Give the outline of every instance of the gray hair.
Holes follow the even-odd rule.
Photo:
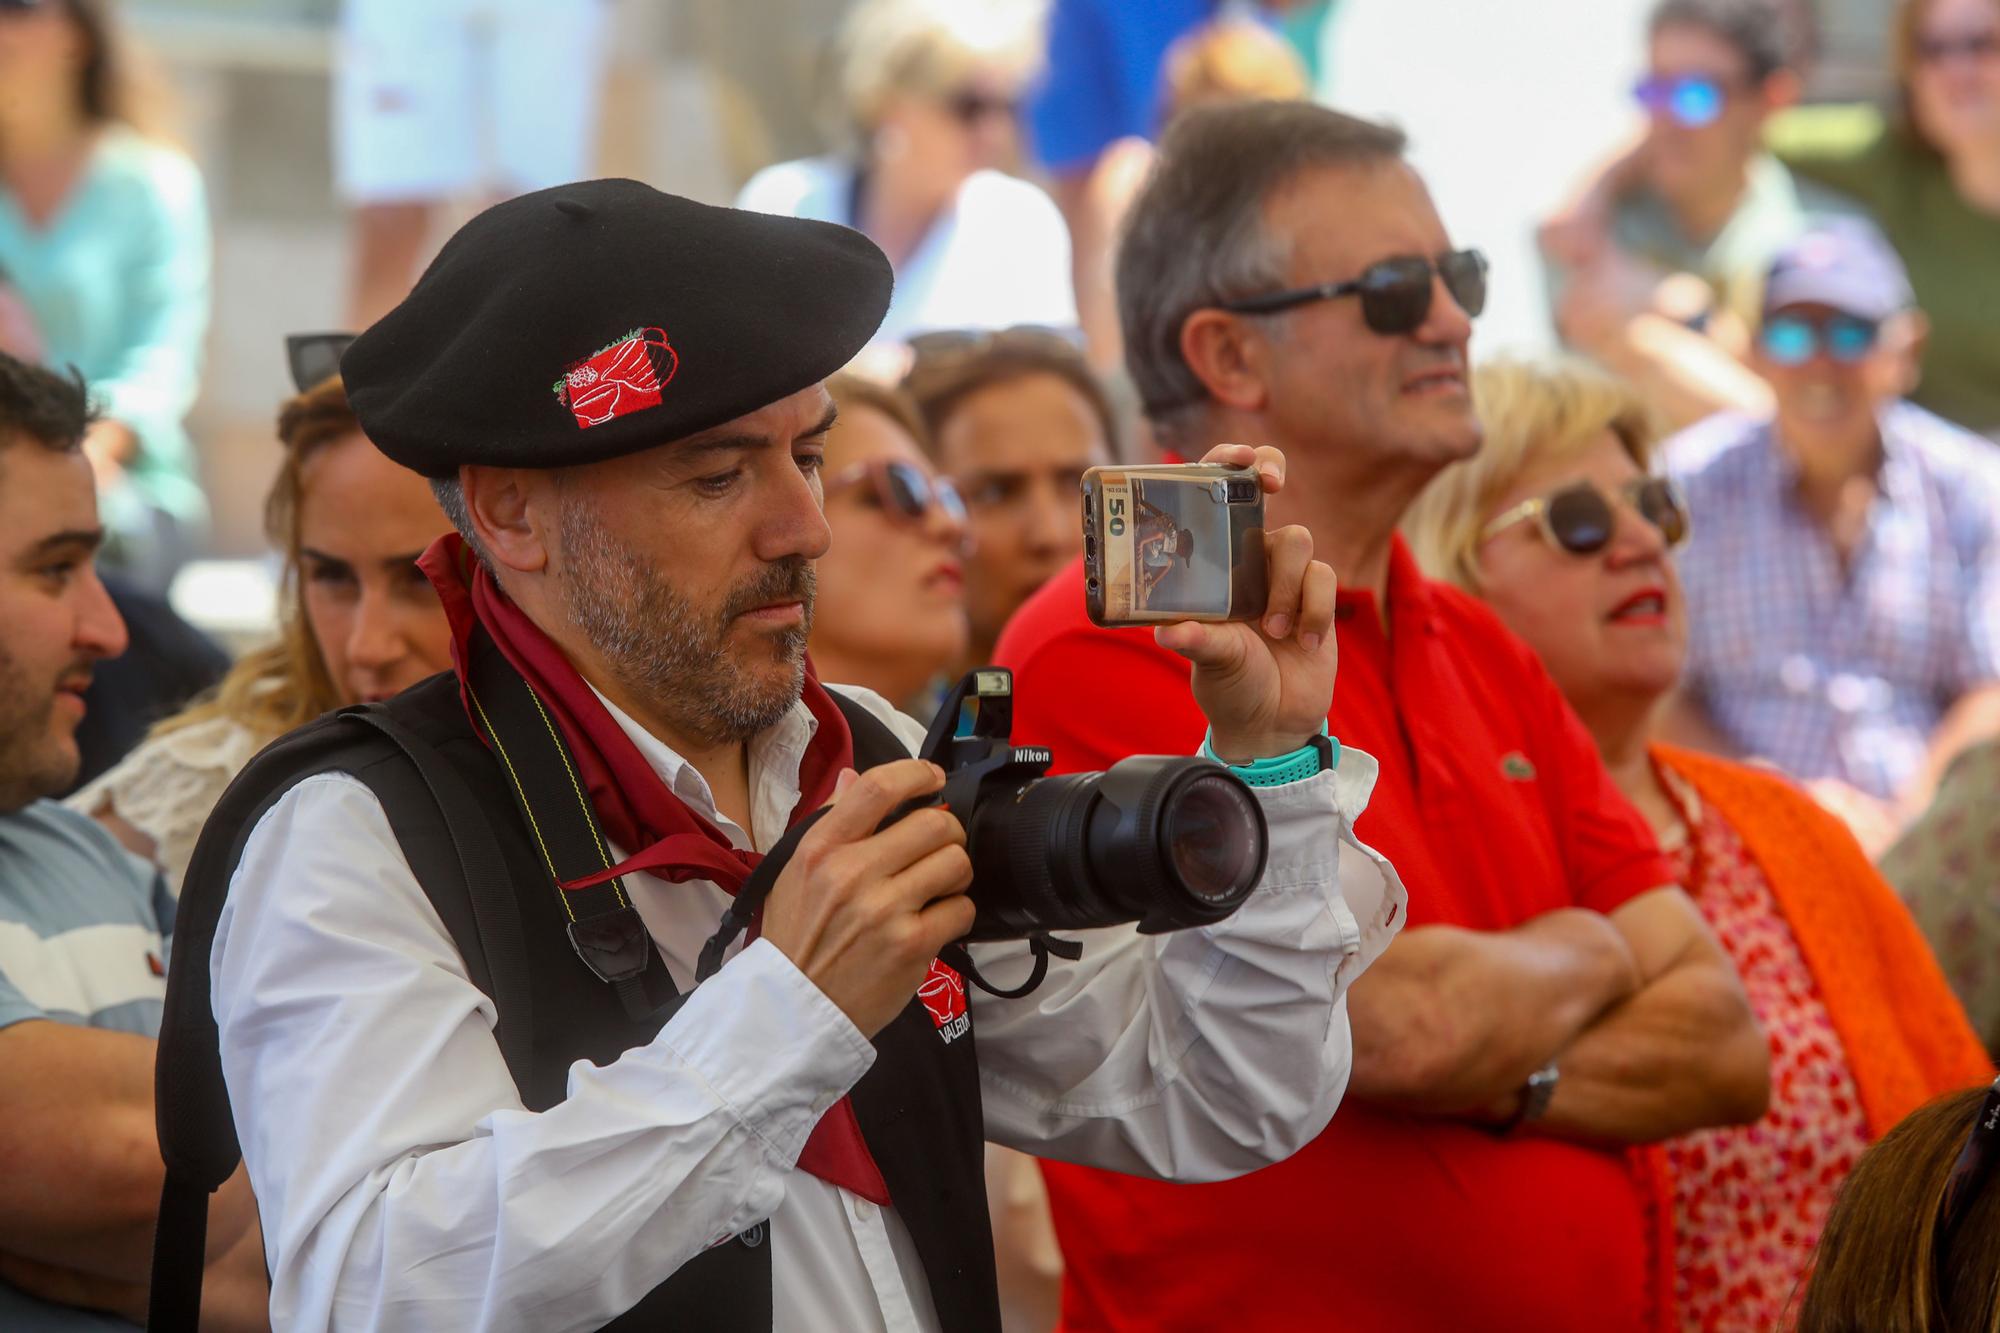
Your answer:
[[[461,482],[455,473],[448,476],[427,478],[431,490],[442,511],[464,540],[476,558],[492,572],[492,563],[475,531]]]
[[[1117,257],[1116,288],[1127,365],[1147,415],[1164,436],[1208,401],[1208,391],[1179,350],[1182,325],[1195,310],[1271,290],[1285,282],[1290,255],[1288,239],[1268,235],[1262,212],[1272,194],[1310,168],[1360,166],[1400,160],[1407,142],[1402,131],[1303,102],[1253,101],[1196,109],[1176,119],[1161,142],[1156,164],[1128,218]]]

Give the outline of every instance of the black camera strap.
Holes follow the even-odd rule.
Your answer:
[[[1023,997],[1038,988],[1046,978],[1051,955],[1074,962],[1082,956],[1083,946],[1079,941],[1066,940],[1038,932],[1027,939],[1033,961],[1030,973],[1020,985],[1012,988],[997,987],[986,979],[973,961],[967,948],[961,943],[948,944],[940,954],[941,959],[982,990],[996,998],[1011,999]]]
[[[612,867],[608,846],[568,748],[533,687],[509,664],[483,627],[472,635],[464,687],[473,705],[475,726],[501,763],[525,826],[530,830],[565,916],[571,948],[598,978],[613,987],[629,1018],[639,1023],[654,1020],[677,1005],[680,998],[640,916],[625,892],[621,876],[583,889],[566,889],[562,885]],[[666,1005],[656,1005],[649,997],[645,979],[657,968]]]

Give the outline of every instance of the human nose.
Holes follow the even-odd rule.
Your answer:
[[[130,642],[127,627],[95,569],[90,567],[79,591],[83,602],[79,607],[73,646],[83,654],[97,660],[114,658],[123,654]]]
[[[368,670],[380,670],[392,664],[405,654],[405,639],[400,630],[399,616],[386,589],[363,587],[349,632],[346,647],[346,658],[350,665]]]
[[[1075,507],[1066,503],[1059,489],[1051,486],[1041,486],[1033,493],[1027,508],[1024,527],[1025,545],[1033,553],[1062,550],[1067,543],[1081,545],[1081,534]]]
[[[1614,507],[1616,522],[1612,542],[1608,549],[1609,560],[1614,567],[1662,560],[1669,549],[1660,527],[1645,515],[1630,495],[1618,495]]]
[[[831,531],[824,513],[821,483],[818,472],[809,473],[787,463],[785,477],[776,489],[772,503],[764,509],[753,537],[752,548],[757,558],[767,563],[793,557],[815,560],[824,555],[831,545]]]
[[[967,544],[967,526],[962,505],[956,498],[956,492],[950,489],[949,483],[933,482],[934,490],[925,510],[921,526],[925,536],[938,543],[956,549],[963,549]]]
[[[1468,343],[1472,332],[1472,319],[1451,291],[1442,274],[1434,270],[1431,277],[1432,300],[1424,321],[1415,334],[1417,340],[1428,345],[1463,347]]]

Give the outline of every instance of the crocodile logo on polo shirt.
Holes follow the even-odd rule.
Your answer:
[[[1499,765],[1501,775],[1509,781],[1526,782],[1535,780],[1537,771],[1533,763],[1521,751],[1510,751],[1501,758]]]

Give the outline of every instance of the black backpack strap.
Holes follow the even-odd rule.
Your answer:
[[[148,1327],[173,1330],[197,1328],[204,1266],[208,1196],[232,1175],[241,1158],[221,1065],[209,966],[214,937],[244,845],[262,817],[300,779],[325,770],[354,773],[375,788],[415,877],[437,907],[477,983],[496,1001],[495,1037],[512,1072],[523,1078],[531,1067],[531,999],[525,954],[498,845],[474,795],[434,748],[377,706],[348,709],[273,744],[238,777],[206,823],[183,884],[156,1066],[156,1125],[166,1171],[155,1237]],[[414,809],[409,783],[391,781],[377,764],[399,754],[430,796],[431,809]]]
[[[392,742],[414,768],[435,805],[432,811],[413,810],[399,800],[383,804],[415,878],[438,911],[476,983],[495,1002],[495,1039],[516,1082],[527,1079],[532,1066],[532,990],[518,912],[512,900],[511,877],[482,806],[463,779],[437,751],[381,706],[361,706],[343,710],[340,716],[369,726]],[[442,828],[452,855],[429,855],[427,835]]]
[[[855,770],[860,771],[882,764],[912,757],[912,752],[878,716],[863,704],[836,690],[827,690],[848,724],[852,740]]]

